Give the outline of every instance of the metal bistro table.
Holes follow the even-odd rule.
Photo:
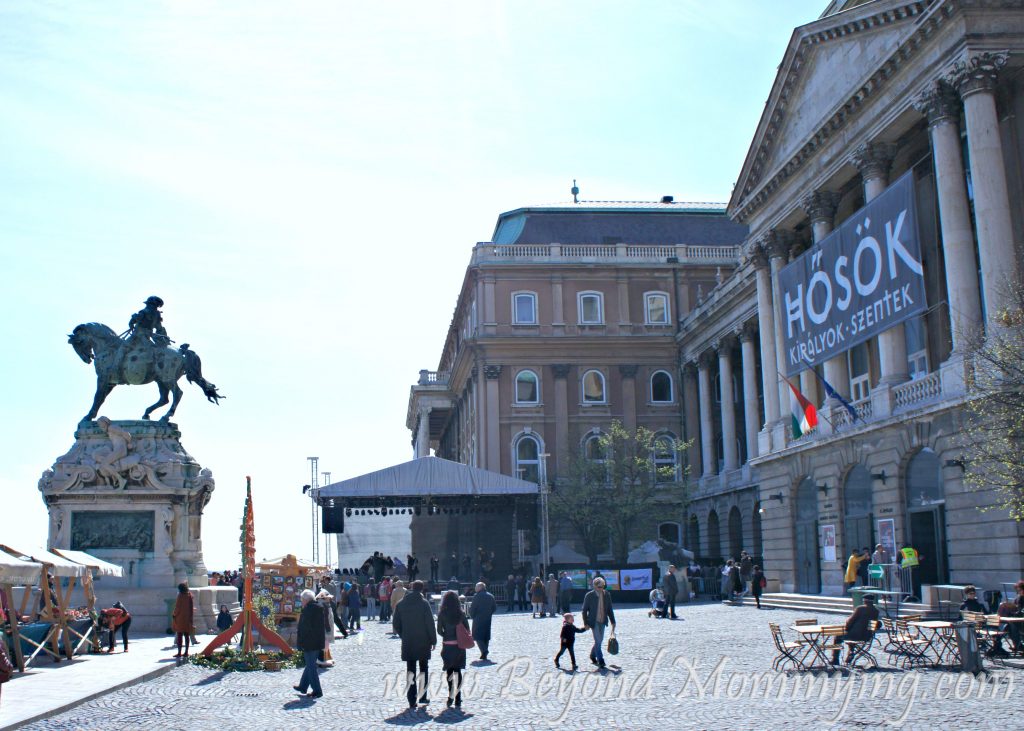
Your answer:
[[[933,666],[951,666],[960,664],[960,657],[953,623],[948,621],[934,620],[911,621],[906,624],[919,629],[924,639],[928,640],[928,645],[924,649],[923,655],[927,655],[930,651],[934,658]]]
[[[885,605],[885,610],[888,617],[894,619],[899,618],[899,610],[902,597],[906,596],[908,592],[891,590],[875,589],[864,589],[859,591],[864,595],[870,595],[882,598]],[[894,597],[895,610],[893,611],[890,606],[890,598]]]
[[[830,671],[836,667],[827,653],[833,651],[831,647],[825,645],[824,640],[829,637],[833,637],[845,631],[845,625],[793,625],[790,629],[802,635],[807,643],[807,650],[800,661],[805,670],[820,667]],[[810,657],[810,662],[804,661]]]

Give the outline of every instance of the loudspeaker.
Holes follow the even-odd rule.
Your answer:
[[[529,529],[533,528],[537,525],[538,519],[537,506],[535,502],[521,502],[516,504],[516,524],[519,529]]]
[[[325,534],[332,533],[344,533],[344,508],[340,505],[335,505],[334,501],[330,500],[321,507],[321,515],[322,521],[321,532]]]

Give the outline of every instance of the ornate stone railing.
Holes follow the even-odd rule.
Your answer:
[[[709,263],[734,264],[739,258],[740,250],[738,246],[673,245],[592,244],[566,245],[556,243],[539,245],[495,244],[486,242],[477,244],[474,253],[474,260],[524,260],[569,261],[582,259],[591,260],[639,260],[665,262],[670,259],[676,259],[682,263]]]
[[[446,371],[431,371],[423,369],[419,372],[418,385],[425,386],[430,386],[435,385],[442,386],[447,385],[450,374]]]
[[[940,372],[936,371],[918,379],[893,387],[893,400],[894,410],[910,407],[921,402],[939,398],[942,393]]]
[[[831,413],[834,428],[838,430],[860,425],[870,420],[873,414],[872,403],[870,399],[866,399],[858,403],[852,404],[857,415],[856,423],[847,409],[841,406],[834,409]]]

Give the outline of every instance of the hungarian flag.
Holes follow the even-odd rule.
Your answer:
[[[783,377],[790,389],[791,424],[794,439],[801,437],[817,427],[818,421],[816,408],[787,378]]]

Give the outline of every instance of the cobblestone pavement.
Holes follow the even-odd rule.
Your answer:
[[[357,639],[338,640],[333,649],[337,667],[321,672],[325,698],[314,700],[300,697],[291,689],[301,672],[223,674],[185,665],[155,680],[118,691],[26,728],[42,730],[199,729],[365,729],[446,725],[463,729],[653,729],[928,728],[958,728],[994,720],[1001,727],[1019,726],[1024,719],[1024,669],[1001,666],[979,680],[968,674],[935,670],[902,671],[891,668],[876,647],[882,670],[847,674],[789,674],[770,671],[774,651],[767,624],[771,620],[786,628],[802,613],[705,604],[681,606],[680,621],[650,619],[640,607],[618,611],[621,651],[607,672],[598,673],[588,661],[590,635],[578,635],[577,648],[581,671],[574,675],[555,669],[552,659],[558,643],[559,619],[500,613],[495,619],[490,663],[473,662],[467,671],[463,711],[445,709],[437,656],[431,664],[431,704],[424,710],[408,711],[404,697],[404,666],[399,660],[399,640],[390,638],[386,626],[367,621]]]

